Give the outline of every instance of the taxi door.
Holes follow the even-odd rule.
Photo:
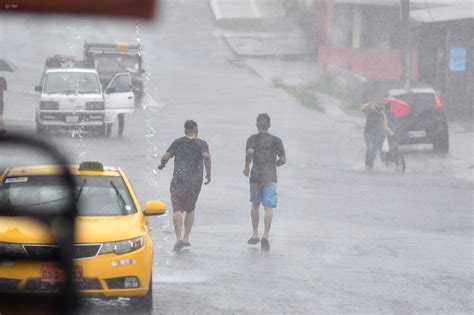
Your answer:
[[[104,98],[106,114],[106,122],[113,122],[117,114],[126,113],[132,113],[135,107],[135,102],[132,87],[130,73],[117,73],[107,87],[104,93]]]

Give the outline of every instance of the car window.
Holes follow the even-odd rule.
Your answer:
[[[429,111],[435,111],[435,106],[434,95],[429,93],[418,93],[413,95],[413,111],[416,112],[420,112],[418,113]]]
[[[117,76],[113,82],[111,83],[110,88],[115,90],[116,93],[125,92],[130,92],[131,90],[130,83],[131,85],[129,75],[125,74],[123,74],[118,76]]]
[[[75,176],[76,182],[76,193],[78,204],[79,216],[117,216],[135,213],[136,209],[128,190],[120,177],[106,176]],[[9,207],[26,207],[31,210],[47,207],[64,207],[67,199],[67,191],[65,186],[60,182],[60,178],[56,176],[24,176],[16,177],[6,178],[0,190],[0,204]]]
[[[95,55],[95,65],[99,73],[117,73],[127,71],[133,72],[139,70],[138,58],[131,56],[127,56],[117,55],[119,56],[111,55]]]
[[[434,94],[430,93],[412,93],[410,94],[405,94],[395,95],[396,98],[404,101],[409,104],[412,109],[413,113],[422,113],[428,111],[434,111],[435,109],[434,98]]]

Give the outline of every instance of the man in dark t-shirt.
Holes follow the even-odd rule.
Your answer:
[[[195,121],[189,120],[185,122],[185,137],[177,138],[171,145],[161,159],[161,164],[158,169],[163,169],[168,161],[174,157],[174,167],[173,178],[170,185],[170,189],[173,212],[173,216],[177,241],[174,249],[179,250],[186,246],[190,246],[189,237],[194,220],[194,213],[195,207],[203,182],[203,163],[206,170],[206,180],[205,185],[209,184],[211,180],[211,162],[208,144],[204,141],[198,138],[198,127]],[[185,212],[184,221],[184,236],[182,232],[183,216],[183,212]]]
[[[280,166],[286,163],[286,153],[281,139],[272,135],[268,132],[270,125],[270,118],[268,114],[264,113],[258,115],[256,125],[257,125],[258,133],[248,138],[246,148],[246,154],[245,165],[243,173],[247,178],[250,174],[250,202],[252,203],[251,214],[253,233],[252,237],[248,240],[248,244],[257,244],[260,240],[258,235],[259,215],[259,208],[262,203],[265,212],[264,221],[265,230],[261,242],[262,249],[268,251],[270,247],[269,240],[269,235],[273,214],[273,210],[277,205],[277,174],[276,167]],[[250,163],[254,164],[250,172]]]

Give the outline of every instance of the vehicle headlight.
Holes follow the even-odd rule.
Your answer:
[[[26,257],[27,255],[21,244],[11,243],[0,242],[0,257]]]
[[[59,108],[59,102],[55,101],[40,101],[39,108],[45,110],[58,110]]]
[[[100,254],[105,254],[114,252],[115,253],[120,255],[140,249],[144,244],[144,237],[139,237],[128,240],[113,242],[103,243],[102,247],[99,253]]]
[[[86,110],[102,110],[106,107],[105,106],[104,102],[86,102],[86,107],[85,105]]]

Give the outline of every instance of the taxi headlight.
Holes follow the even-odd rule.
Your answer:
[[[14,243],[10,243],[0,242],[0,257],[27,257],[26,253],[23,248],[22,245]]]
[[[105,243],[103,243],[102,247],[99,253],[100,254],[105,254],[115,252],[113,253],[119,254],[123,254],[137,250],[144,246],[144,238],[142,237],[138,237],[133,239],[121,241]]]

